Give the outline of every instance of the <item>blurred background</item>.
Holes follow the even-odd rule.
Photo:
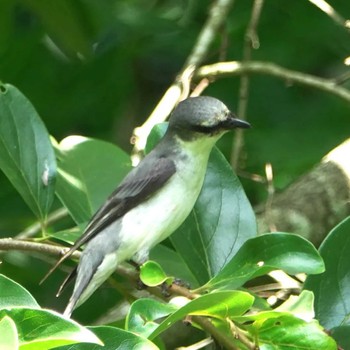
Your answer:
[[[131,152],[130,138],[133,129],[144,122],[185,62],[206,19],[212,0],[59,0],[0,0],[0,81],[16,85],[34,105],[50,133],[57,140],[73,134],[89,136],[112,142],[127,152]],[[296,178],[310,169],[329,151],[348,137],[350,128],[348,103],[335,96],[307,87],[294,85],[272,77],[251,75],[248,110],[248,118],[254,128],[245,133],[245,148],[242,166],[245,172],[264,175],[265,163],[271,162],[274,172],[274,183],[277,189],[283,189]],[[265,2],[258,28],[260,47],[252,52],[252,59],[273,62],[284,67],[327,78],[335,78],[350,70],[343,62],[350,54],[350,32],[340,26],[308,1],[292,1],[270,0]],[[250,18],[253,1],[236,0],[225,24],[204,63],[214,63],[220,60],[225,46],[225,61],[242,59],[245,32]],[[0,173],[0,237],[12,237],[36,220],[2,173]],[[240,77],[233,77],[214,81],[204,93],[221,99],[234,111],[237,105]],[[267,196],[266,186],[241,178],[252,205],[261,203]],[[24,254],[16,254],[13,268],[18,277],[31,291],[37,289],[37,281],[25,276],[26,271],[21,269],[21,263],[29,264]],[[350,18],[349,0],[328,1],[345,18]],[[230,157],[232,135],[226,135],[220,142],[219,146],[226,156]],[[41,266],[39,259],[29,261],[44,274],[48,265]],[[45,293],[54,293],[54,286]],[[349,81],[343,85],[350,87]]]

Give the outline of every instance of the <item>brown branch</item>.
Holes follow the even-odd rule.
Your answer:
[[[212,324],[212,322],[207,318],[199,316],[192,316],[192,320],[200,326],[204,330],[213,336],[225,349],[230,350],[237,350],[239,349],[234,343],[233,345],[232,339],[222,332]]]
[[[59,257],[64,253],[66,248],[61,246],[57,246],[50,244],[21,240],[9,238],[0,239],[0,251],[8,251],[12,250],[19,251],[23,251],[41,253],[48,255],[51,255]],[[71,257],[76,259],[80,257],[80,252],[75,252]]]
[[[233,0],[217,0],[212,6],[207,20],[202,29],[193,48],[191,53],[185,62],[184,69],[189,66],[193,66],[197,67],[204,60],[208,53],[211,45],[217,33],[224,22],[234,2]]]
[[[202,66],[195,72],[194,79],[202,79],[203,77],[212,78],[220,78],[240,75],[245,74],[261,74],[276,77],[284,80],[289,83],[296,83],[302,85],[309,86],[330,93],[350,102],[350,91],[347,89],[337,85],[335,80],[322,78],[292,70],[281,67],[273,63],[257,61],[252,61],[244,63],[236,61],[232,61],[230,62],[223,62],[210,65]]]
[[[302,176],[291,184],[281,192],[275,194],[271,202],[269,210],[267,212],[265,205],[260,205],[255,208],[255,212],[257,215],[258,229],[259,233],[269,232],[269,225],[273,223],[277,231],[291,232],[302,235],[313,243],[318,246],[323,240],[330,230],[343,219],[350,215],[350,138],[329,153],[323,160],[308,173]]]
[[[230,8],[235,0],[217,0],[212,6],[207,20],[202,29],[195,44],[182,69],[175,80],[167,90],[151,114],[141,126],[134,129],[131,139],[134,146],[132,157],[133,165],[136,165],[140,160],[146,144],[147,136],[155,124],[165,121],[173,109],[180,100],[186,98],[189,93],[189,87],[193,72],[197,66],[199,66],[206,56],[214,39],[216,34],[227,17]]]

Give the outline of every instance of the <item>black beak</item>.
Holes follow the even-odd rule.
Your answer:
[[[243,129],[251,128],[251,125],[247,122],[243,120],[236,118],[236,117],[231,111],[227,119],[227,127],[231,129],[232,128],[245,128]]]

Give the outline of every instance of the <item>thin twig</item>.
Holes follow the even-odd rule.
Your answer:
[[[335,11],[335,9],[324,0],[310,0],[308,1],[317,7],[326,14],[337,24],[343,27],[349,31],[350,28],[348,27],[347,22],[340,14]]]
[[[154,110],[142,126],[135,128],[131,139],[134,146],[132,157],[132,162],[135,166],[140,160],[146,144],[147,137],[152,128],[158,123],[165,121],[173,109],[180,100],[186,98],[190,92],[186,89],[190,84],[193,71],[201,64],[208,54],[210,47],[218,31],[228,16],[229,10],[235,0],[217,0],[211,7],[208,18],[201,31],[194,46],[181,71],[175,80],[167,90],[159,102]]]
[[[34,242],[16,239],[8,238],[0,239],[0,251],[9,251],[13,250],[20,251],[24,251],[42,253],[47,255],[51,255],[59,257],[64,253],[67,248],[61,246],[57,246],[50,244]],[[72,254],[72,258],[80,258],[80,252],[76,252]]]
[[[272,216],[271,214],[272,210],[272,206],[275,190],[273,180],[273,171],[272,164],[270,163],[266,163],[265,168],[266,179],[267,187],[267,199],[265,205],[265,214],[268,225],[270,232],[276,232],[277,230],[275,223],[271,221]]]
[[[185,63],[184,68],[192,65],[196,67],[200,65],[206,57],[209,51],[211,45],[214,40],[217,33],[229,14],[230,9],[233,5],[234,1],[232,0],[217,0],[212,6],[207,20],[202,29],[193,48],[191,53],[187,59]]]
[[[66,248],[61,246],[56,246],[44,243],[41,243],[25,241],[8,238],[0,239],[0,251],[9,251],[13,250],[35,252],[57,256],[61,256],[64,252]],[[229,338],[212,324],[209,320],[203,317],[195,316],[194,315],[193,320],[214,337],[221,344],[228,350],[238,350],[232,343],[231,339]],[[169,291],[174,294],[181,295],[190,299],[195,299],[196,295],[190,292],[187,288],[176,285],[169,287]],[[116,270],[119,274],[132,280],[136,281],[138,277],[138,273],[133,269],[121,265]],[[155,288],[148,288],[149,293],[165,298],[159,292],[159,287],[156,292]],[[72,254],[71,258],[80,258],[81,253],[77,251]]]
[[[221,345],[226,349],[229,350],[236,350],[240,349],[234,344],[233,345],[232,339],[215,327],[210,320],[204,317],[198,316],[192,316],[192,318],[193,322],[197,323],[201,328],[213,336],[219,343]]]
[[[25,239],[30,238],[34,236],[39,233],[42,229],[42,224],[39,222],[37,222],[32,225],[28,227],[17,235],[14,237],[17,239]],[[47,226],[54,223],[67,216],[68,216],[68,212],[66,208],[60,208],[49,215],[46,222],[46,226]]]
[[[260,46],[259,41],[257,34],[257,28],[264,0],[255,0],[253,5],[251,17],[246,31],[245,36],[243,51],[243,62],[247,62],[251,60],[252,52],[252,48],[256,49]],[[246,115],[248,103],[249,93],[249,78],[247,74],[243,74],[241,78],[240,86],[239,91],[239,99],[237,111],[238,115],[240,119],[246,120]],[[243,134],[242,129],[237,129],[233,140],[231,152],[231,165],[233,169],[237,170],[240,158],[244,144],[244,138]]]
[[[257,346],[252,342],[250,340],[242,330],[234,324],[234,322],[229,319],[227,319],[227,321],[230,325],[230,327],[234,337],[247,347],[249,350],[253,350],[257,349]]]
[[[295,83],[302,85],[308,86],[327,92],[331,93],[349,102],[350,102],[350,91],[336,84],[335,80],[322,78],[296,71],[290,70],[269,62],[253,61],[244,63],[236,61],[229,62],[223,62],[200,67],[195,73],[194,79],[202,79],[203,77],[214,78],[220,78],[240,75],[245,74],[263,74],[279,78],[284,80],[290,84]]]

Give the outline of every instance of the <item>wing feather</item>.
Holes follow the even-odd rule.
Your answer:
[[[75,243],[56,263],[47,273],[40,283],[41,283],[64,261],[83,245],[89,241],[105,228],[146,199],[162,187],[170,178],[174,174],[176,170],[175,164],[171,159],[163,157],[159,158],[153,157],[148,158],[145,163],[146,157],[139,165],[130,172],[118,187],[109,197],[101,207],[94,215],[85,229],[83,234]]]

